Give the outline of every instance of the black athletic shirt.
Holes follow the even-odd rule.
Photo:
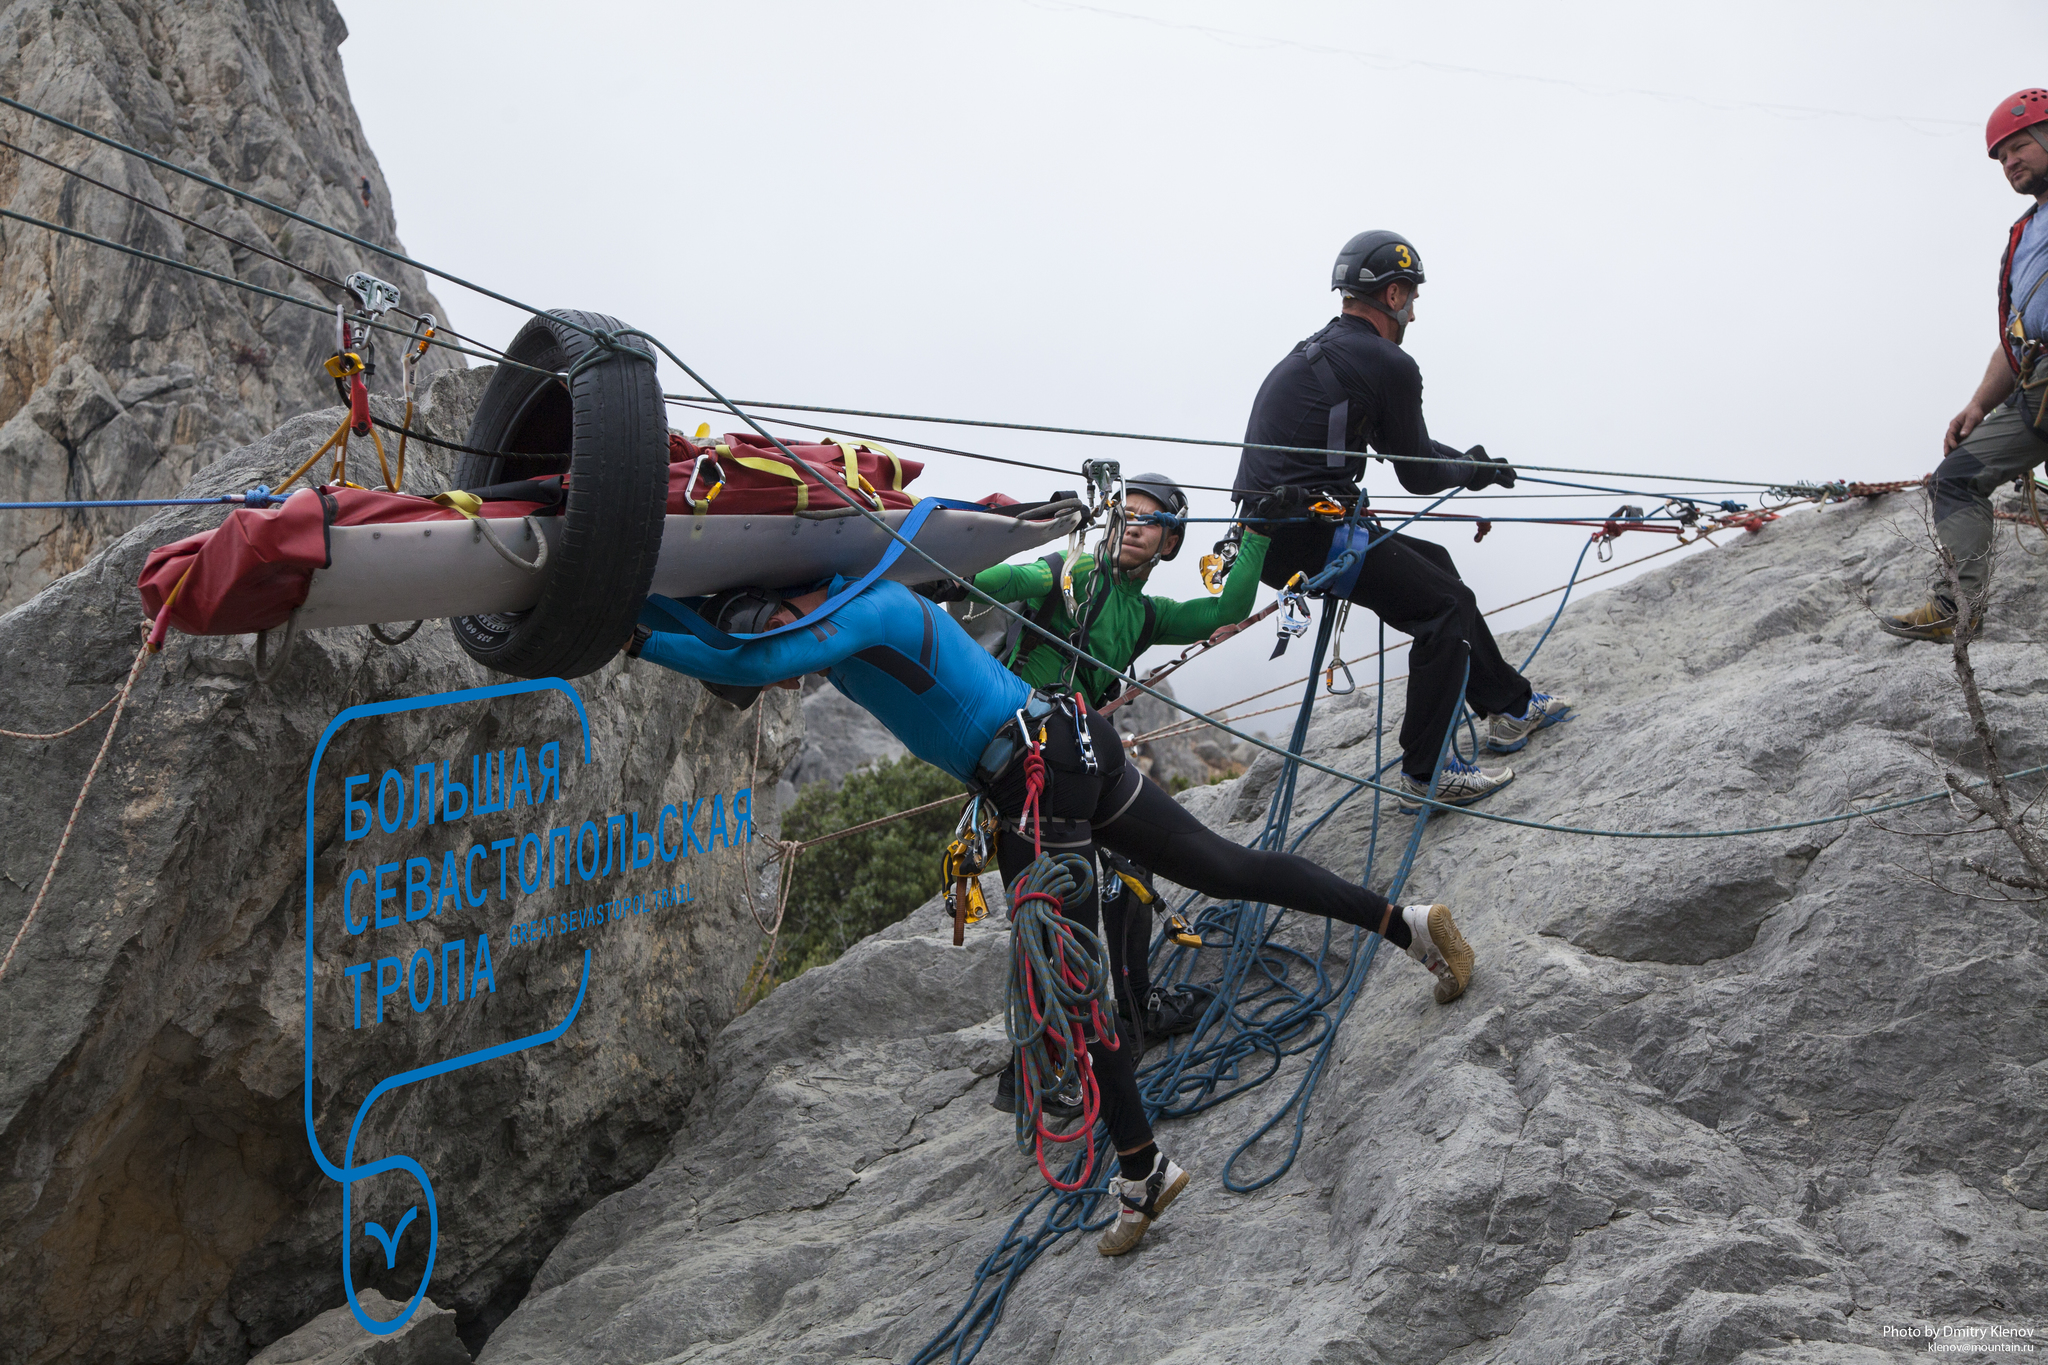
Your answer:
[[[1358,485],[1363,476],[1367,446],[1381,455],[1436,456],[1432,461],[1392,460],[1401,484],[1412,494],[1434,494],[1465,483],[1476,467],[1457,450],[1430,440],[1422,413],[1419,366],[1402,348],[1386,340],[1363,318],[1343,314],[1295,347],[1269,374],[1256,397],[1245,438],[1248,443],[1325,448],[1331,404],[1304,352],[1318,340],[1335,376],[1349,397],[1345,458],[1340,469],[1329,466],[1325,455],[1245,448],[1233,486],[1240,502],[1285,485],[1314,486]]]

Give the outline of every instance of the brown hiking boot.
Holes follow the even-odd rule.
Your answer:
[[[1901,639],[1946,643],[1952,642],[1958,613],[1950,603],[1938,596],[1909,612],[1879,618],[1879,629]],[[1971,628],[1973,632],[1983,623],[1981,609],[1972,619]]]

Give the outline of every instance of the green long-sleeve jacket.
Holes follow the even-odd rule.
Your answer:
[[[1086,652],[1126,672],[1139,653],[1152,644],[1187,645],[1206,638],[1220,627],[1240,621],[1250,614],[1269,542],[1266,537],[1247,530],[1221,595],[1184,600],[1145,596],[1142,583],[1117,576],[1085,643]],[[973,585],[1001,602],[1026,604],[1027,615],[1048,607],[1037,619],[1064,639],[1074,628],[1049,565],[1039,560],[993,567],[976,576]],[[1010,664],[1014,672],[1034,687],[1056,687],[1064,672],[1065,656],[1042,638],[1026,631]],[[1119,680],[1112,674],[1084,663],[1076,673],[1077,684],[1093,704],[1101,704]],[[1093,556],[1083,555],[1075,566],[1076,589],[1093,565]],[[1150,638],[1145,638],[1148,602],[1153,623]]]

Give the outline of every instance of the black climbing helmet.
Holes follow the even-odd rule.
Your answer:
[[[777,590],[764,588],[743,588],[718,593],[707,599],[700,614],[717,629],[735,635],[754,635],[767,631],[769,619],[787,604],[783,594]]]
[[[701,613],[715,628],[732,634],[753,635],[768,630],[770,617],[787,604],[782,593],[772,589],[746,588],[719,593],[706,600]],[[702,685],[715,696],[741,710],[751,707],[764,689],[760,687],[703,681]]]
[[[1126,493],[1135,492],[1142,493],[1159,503],[1166,515],[1179,520],[1187,517],[1188,499],[1177,483],[1166,475],[1155,473],[1144,473],[1125,480],[1124,486]],[[1158,556],[1161,560],[1171,560],[1177,555],[1186,538],[1184,526],[1168,526],[1167,531],[1173,538],[1172,549]]]
[[[1414,246],[1400,234],[1386,230],[1374,230],[1358,234],[1349,240],[1338,254],[1332,272],[1331,289],[1361,297],[1377,291],[1392,281],[1401,280],[1419,287],[1425,280],[1422,264]]]

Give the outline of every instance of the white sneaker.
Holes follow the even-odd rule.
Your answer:
[[[1437,978],[1435,1000],[1446,1005],[1464,993],[1474,970],[1474,953],[1453,922],[1449,908],[1441,904],[1403,907],[1402,914],[1411,934],[1411,942],[1406,950],[1411,957],[1425,965]]]
[[[1566,720],[1573,706],[1569,701],[1551,694],[1535,692],[1523,715],[1519,717],[1496,715],[1489,718],[1487,746],[1491,751],[1502,753],[1517,752],[1524,748],[1534,733]]]
[[[1512,768],[1484,769],[1447,755],[1436,785],[1435,800],[1453,806],[1465,806],[1480,800],[1512,782],[1514,775]],[[1404,772],[1401,781],[1403,796],[1397,799],[1398,809],[1411,812],[1424,808],[1422,799],[1430,796],[1428,781],[1418,780]]]
[[[1098,1243],[1098,1250],[1104,1256],[1119,1256],[1135,1248],[1151,1225],[1184,1189],[1190,1177],[1187,1172],[1161,1153],[1156,1156],[1152,1172],[1142,1180],[1130,1180],[1118,1175],[1109,1180],[1109,1192],[1120,1201],[1118,1218],[1104,1233]]]

